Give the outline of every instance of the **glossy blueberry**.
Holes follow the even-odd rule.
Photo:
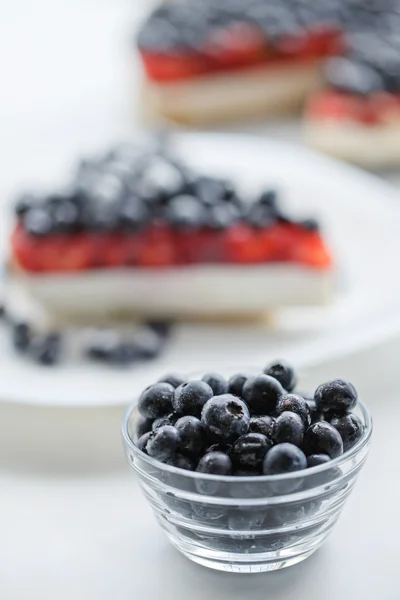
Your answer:
[[[307,461],[304,452],[294,445],[290,443],[281,443],[273,447],[267,454],[264,460],[263,471],[265,475],[275,475],[289,473],[299,471],[305,469],[307,466]]]
[[[66,198],[54,205],[52,210],[53,230],[58,233],[65,233],[74,232],[77,228],[79,224],[79,210],[77,204]]]
[[[8,315],[6,307],[3,303],[0,303],[0,320],[6,320],[8,319]]]
[[[151,430],[141,435],[136,444],[139,449],[143,452],[147,454],[147,444],[152,434]]]
[[[202,473],[220,475],[230,475],[232,471],[232,462],[229,456],[221,452],[210,452],[203,456],[200,460],[196,469],[197,472]]]
[[[307,457],[307,466],[310,468],[316,466],[317,466],[330,462],[331,458],[326,454],[313,454]]]
[[[275,209],[277,206],[278,199],[278,195],[276,190],[267,190],[263,191],[258,199],[258,203],[262,205],[266,206],[271,209]]]
[[[274,412],[278,402],[284,393],[284,391],[280,383],[273,377],[266,375],[260,375],[249,378],[243,386],[243,399],[245,400],[253,414],[270,414]]]
[[[303,421],[299,415],[293,412],[285,411],[280,414],[276,419],[273,430],[273,439],[276,444],[287,442],[299,447],[302,445],[305,431],[305,426]]]
[[[248,432],[250,421],[250,415],[247,407],[245,403],[231,394],[225,394],[220,396],[216,396],[210,399],[204,406],[201,416],[201,420],[204,428],[209,439],[216,442],[231,443],[241,436]]]
[[[154,420],[151,427],[152,431],[154,431],[163,426],[168,425],[175,426],[176,421],[177,417],[174,413],[170,413],[170,414],[159,417]]]
[[[139,399],[138,404],[139,412],[148,419],[155,419],[166,414],[172,413],[172,401],[174,394],[174,389],[169,383],[157,383],[150,386],[144,390]]]
[[[40,364],[47,366],[51,366],[57,363],[60,359],[62,339],[60,333],[53,333],[43,337],[39,337],[33,340],[30,350],[33,359]]]
[[[343,441],[343,447],[345,452],[355,445],[362,436],[364,431],[364,426],[361,420],[357,415],[352,414],[348,414],[340,417],[335,417],[330,420],[330,424],[338,431]]]
[[[275,420],[273,417],[267,416],[255,416],[251,417],[249,430],[250,432],[259,433],[268,437],[271,438],[274,424]]]
[[[32,334],[31,329],[28,323],[24,322],[17,322],[12,325],[12,342],[15,349],[21,352],[24,352],[28,349],[31,342]]]
[[[296,387],[297,379],[294,370],[286,361],[281,360],[279,361],[275,361],[271,363],[265,368],[264,373],[278,380],[281,385],[286,391],[290,392]]]
[[[186,378],[185,378],[179,374],[175,373],[168,373],[160,378],[158,381],[159,382],[169,383],[171,385],[175,388],[179,387],[182,384],[186,382]]]
[[[275,219],[269,207],[263,204],[256,203],[250,206],[247,213],[246,218],[247,222],[253,227],[257,229],[265,229],[274,225]]]
[[[117,230],[119,223],[119,214],[116,202],[108,202],[106,203],[98,203],[95,208],[95,209],[91,215],[90,222],[90,228],[97,232],[111,232]]]
[[[314,399],[307,399],[306,401],[308,405],[310,412],[311,423],[313,423],[322,420],[322,417],[321,413],[317,408],[316,403]]]
[[[143,357],[141,357],[135,345],[128,343],[123,342],[110,349],[104,360],[104,361],[111,365],[122,367],[130,365]]]
[[[217,373],[207,373],[202,377],[202,381],[206,382],[210,386],[213,391],[214,395],[216,396],[224,394],[228,392],[228,383],[225,378],[221,375]]]
[[[14,211],[17,217],[21,217],[27,213],[29,209],[31,209],[38,200],[33,194],[24,194],[20,196],[17,200],[15,204]]]
[[[151,419],[147,419],[146,417],[140,416],[138,419],[136,427],[136,436],[138,440],[141,437],[146,433],[150,432],[152,430],[152,426],[153,422]]]
[[[250,375],[242,373],[237,373],[230,377],[228,381],[228,389],[229,393],[242,398],[243,388],[244,384],[250,376]]]
[[[148,455],[157,460],[164,462],[173,459],[180,447],[180,442],[181,442],[179,433],[175,427],[166,425],[152,432],[151,433],[146,447]]]
[[[119,209],[119,215],[118,219],[120,228],[125,231],[137,231],[139,230],[149,223],[151,218],[149,208],[143,201],[138,198],[131,196],[123,201]]]
[[[328,454],[331,458],[335,458],[343,454],[343,441],[338,431],[333,426],[326,422],[318,422],[311,425],[306,432],[304,440],[304,448],[307,455],[316,454]]]
[[[206,212],[202,203],[195,197],[188,195],[180,195],[170,200],[167,207],[165,216],[168,223],[179,229],[187,229],[198,228],[202,226],[206,223]]]
[[[176,421],[175,426],[179,433],[181,438],[181,451],[183,454],[195,457],[199,457],[204,450],[205,444],[205,433],[201,421],[197,418],[193,416],[185,416],[180,418]]]
[[[235,224],[241,218],[241,213],[238,207],[233,202],[223,202],[209,208],[207,216],[207,226],[216,230],[224,230]]]
[[[192,186],[195,194],[205,205],[212,206],[218,205],[223,200],[226,198],[228,189],[228,194],[231,193],[231,186],[225,181],[205,176],[203,176],[196,179]]]
[[[369,95],[375,92],[381,91],[385,88],[383,79],[379,72],[371,66],[361,61],[343,57],[331,58],[325,66],[325,76],[327,81],[333,88],[346,93],[361,95]]]
[[[24,214],[23,219],[23,224],[27,232],[31,235],[37,237],[42,237],[48,235],[52,232],[53,226],[53,222],[49,211],[44,208],[40,207],[35,207],[30,209]]]
[[[193,459],[185,455],[179,454],[175,454],[172,458],[166,461],[166,464],[173,466],[177,468],[191,471],[195,471],[195,463]]]
[[[273,443],[269,438],[259,433],[247,433],[236,440],[232,448],[231,458],[236,468],[247,469],[258,469],[262,464],[265,456],[268,451],[272,447]]]
[[[143,181],[146,185],[146,199],[153,201],[165,200],[173,197],[181,193],[184,185],[184,180],[181,171],[171,162],[160,156],[154,156],[149,162],[142,175]],[[144,186],[141,190],[144,191]]]
[[[179,414],[186,415],[200,416],[204,405],[214,395],[213,391],[209,385],[203,381],[197,380],[193,380],[182,384],[175,390],[172,402],[174,410]]]
[[[352,410],[355,406],[357,402],[358,396],[356,389],[348,380],[338,379],[320,385],[315,392],[314,398],[318,410],[323,412],[328,411],[346,412]]]
[[[306,429],[311,423],[311,413],[310,408],[308,404],[305,399],[298,395],[292,394],[288,394],[283,396],[279,401],[276,408],[276,413],[279,415],[287,411],[297,414],[302,420]]]

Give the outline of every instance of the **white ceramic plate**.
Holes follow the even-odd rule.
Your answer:
[[[102,367],[69,357],[61,366],[50,369],[36,366],[17,357],[10,351],[8,336],[0,330],[0,398],[7,401],[43,404],[80,406],[115,405],[131,402],[144,386],[166,371],[172,370],[185,372],[235,364],[261,365],[272,358],[284,356],[292,359],[301,366],[327,359],[341,352],[349,352],[376,341],[380,336],[390,334],[397,328],[400,287],[396,275],[400,244],[399,228],[400,214],[396,192],[378,179],[295,146],[276,141],[255,139],[247,135],[205,134],[180,134],[170,141],[175,150],[195,166],[208,172],[233,178],[245,193],[264,185],[275,185],[282,191],[284,201],[290,211],[300,215],[315,213],[321,219],[339,264],[338,292],[332,307],[282,310],[276,317],[273,327],[253,326],[179,325],[164,357],[157,361],[125,370]]]

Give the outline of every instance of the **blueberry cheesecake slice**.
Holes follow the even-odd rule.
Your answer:
[[[99,160],[83,163],[67,191],[42,197],[24,196],[16,204],[16,222],[11,238],[11,276],[55,314],[93,316],[113,312],[127,312],[149,317],[240,316],[259,314],[279,306],[319,304],[330,300],[333,278],[332,257],[315,219],[293,219],[285,213],[274,189],[261,191],[249,202],[243,200],[232,183],[194,171],[170,154],[124,146],[113,150]],[[209,383],[213,389],[221,389],[218,380],[210,376]]]

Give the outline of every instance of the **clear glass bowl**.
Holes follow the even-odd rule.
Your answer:
[[[359,402],[355,412],[363,421],[365,428],[363,436],[346,454],[323,465],[287,475],[250,477],[216,476],[181,470],[158,462],[141,452],[134,444],[136,425],[139,415],[135,404],[127,411],[122,427],[124,447],[128,461],[138,475],[141,486],[161,526],[174,546],[187,557],[195,562],[217,570],[246,573],[276,570],[295,564],[305,559],[319,548],[334,526],[363,466],[367,456],[372,429],[371,417],[364,404]]]

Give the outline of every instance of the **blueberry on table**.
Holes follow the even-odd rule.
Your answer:
[[[340,417],[335,417],[330,420],[330,424],[338,431],[343,441],[343,447],[345,452],[355,445],[362,436],[364,429],[364,425],[358,416],[353,414],[347,414]]]
[[[307,465],[307,461],[304,452],[294,445],[290,443],[281,443],[273,447],[267,454],[264,460],[263,471],[265,475],[276,475],[294,472],[306,469]]]
[[[176,421],[175,426],[179,433],[181,438],[181,452],[190,456],[199,457],[203,451],[205,446],[205,433],[201,421],[197,418],[193,416],[184,416]]]
[[[243,397],[253,414],[270,414],[274,412],[278,403],[278,402],[284,393],[284,391],[280,383],[273,377],[266,375],[260,375],[249,378],[244,384],[242,393]]]
[[[160,378],[157,382],[164,383],[168,383],[174,387],[175,388],[179,387],[182,384],[186,382],[186,378],[185,378],[179,374],[175,373],[168,373]]]
[[[12,342],[15,349],[21,352],[27,351],[31,342],[32,334],[31,329],[28,323],[24,322],[17,322],[12,325]]]
[[[174,392],[172,402],[174,410],[179,414],[186,415],[200,416],[203,407],[208,400],[214,395],[213,391],[209,385],[203,381],[199,380],[194,380],[181,384]]]
[[[169,383],[157,383],[150,386],[143,391],[139,399],[138,404],[139,411],[144,418],[155,419],[168,413],[172,412],[172,401],[175,389]]]
[[[225,394],[220,396],[216,396],[207,401],[202,411],[201,420],[207,436],[212,441],[225,443],[232,443],[239,437],[247,433],[249,428],[250,420],[249,410],[243,401],[230,394]]]
[[[57,333],[53,333],[43,337],[39,337],[33,340],[30,350],[32,356],[35,361],[46,366],[51,366],[55,364],[59,361],[61,350],[61,336]]]
[[[313,454],[307,457],[307,465],[309,468],[323,464],[327,464],[326,463],[331,461],[331,457],[326,454]]]
[[[230,377],[228,381],[228,391],[229,393],[242,398],[243,388],[244,384],[250,376],[250,375],[242,373],[237,373]]]
[[[169,460],[173,459],[180,447],[181,442],[179,433],[175,427],[171,426],[163,426],[156,430],[151,432],[146,448],[149,456],[162,462],[166,462]]]
[[[297,379],[294,370],[286,361],[281,360],[279,361],[275,361],[271,363],[265,368],[264,373],[268,375],[277,379],[284,389],[290,392],[296,387]]]
[[[175,424],[177,417],[174,413],[170,413],[170,414],[159,417],[153,421],[151,430],[154,431],[159,428],[166,425],[170,425],[175,426]]]
[[[191,471],[195,471],[195,463],[193,459],[185,455],[179,454],[175,454],[172,458],[166,461],[166,464],[173,466],[177,468]]]
[[[352,410],[355,406],[357,402],[358,396],[356,389],[348,380],[338,379],[320,385],[315,392],[314,398],[315,400],[317,409],[323,412],[330,410],[340,412],[346,412]]]
[[[276,408],[276,413],[279,415],[287,411],[297,414],[302,420],[306,429],[311,423],[311,413],[310,408],[308,404],[305,399],[298,395],[294,394],[288,394],[283,396],[279,401]]]
[[[273,439],[276,444],[287,442],[299,447],[302,445],[305,431],[305,426],[303,421],[299,415],[293,412],[285,411],[278,416],[275,422],[273,430]]]
[[[268,451],[273,445],[272,441],[264,435],[257,433],[247,433],[236,440],[233,446],[231,456],[232,456],[232,460],[236,467],[244,469],[257,469],[261,466],[265,456]]]
[[[326,422],[318,422],[311,425],[306,432],[304,440],[304,447],[307,455],[316,454],[326,454],[333,459],[343,454],[343,441],[338,431],[333,426]]]
[[[147,444],[151,436],[152,432],[148,431],[140,436],[136,444],[139,449],[143,452],[147,454]]]
[[[268,437],[272,436],[273,427],[275,420],[273,417],[265,415],[267,416],[255,416],[250,419],[250,425],[249,430],[250,432],[259,433]]]
[[[228,392],[228,383],[225,378],[221,375],[217,373],[207,373],[202,377],[202,381],[206,382],[210,386],[213,391],[214,395],[216,396],[224,394]]]
[[[149,432],[152,430],[152,426],[153,422],[152,419],[147,419],[146,417],[140,416],[138,419],[136,426],[136,436],[139,440],[144,434]]]

